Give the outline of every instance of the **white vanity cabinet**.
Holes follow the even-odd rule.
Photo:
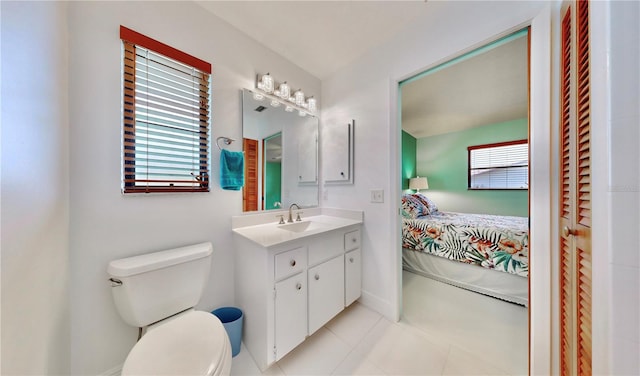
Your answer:
[[[284,356],[330,320],[360,296],[361,280],[360,245],[360,224],[344,227],[266,247],[234,233],[235,255],[235,283],[236,303],[244,312],[244,326],[243,341],[259,368],[264,371],[270,365]]]

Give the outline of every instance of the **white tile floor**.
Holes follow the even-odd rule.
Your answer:
[[[352,305],[262,374],[291,376],[296,375],[516,375],[527,374],[527,309],[523,307],[464,290],[407,272],[403,272],[403,287],[404,311],[400,323],[391,322],[377,313],[358,303]],[[243,346],[241,352],[233,359],[231,375],[261,375],[248,350]]]

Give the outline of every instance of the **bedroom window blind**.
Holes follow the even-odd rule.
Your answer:
[[[468,189],[476,190],[489,189],[528,189],[528,140],[518,140],[509,142],[472,146],[468,147]]]
[[[120,35],[123,43],[123,193],[188,192],[209,192],[209,160],[210,80],[211,68],[210,64],[136,32],[121,26]]]

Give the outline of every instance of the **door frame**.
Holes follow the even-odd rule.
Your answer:
[[[552,114],[552,98],[556,97],[557,88],[551,85],[553,65],[551,58],[552,37],[551,32],[552,27],[551,6],[545,6],[536,16],[524,23],[514,25],[500,34],[467,48],[454,56],[449,56],[420,70],[425,71],[443,62],[464,54],[480,46],[529,26],[530,30],[530,83],[529,94],[530,164],[529,168],[530,176],[529,199],[537,205],[531,205],[530,216],[530,246],[547,252],[531,252],[529,261],[532,269],[529,278],[529,374],[552,374],[552,340],[551,257],[557,253],[557,247],[552,241],[552,229],[555,225],[552,211],[557,210],[555,181],[552,177],[557,168],[552,162],[552,156],[557,161],[557,152],[552,149],[552,134],[557,127],[557,119]],[[390,185],[390,197],[397,198],[394,204],[390,205],[390,218],[394,218],[391,237],[393,253],[391,263],[396,288],[391,291],[392,317],[398,322],[402,311],[402,279],[400,197],[402,191],[401,182],[401,96],[399,83],[416,74],[412,73],[389,81],[390,106],[390,175],[393,179]]]

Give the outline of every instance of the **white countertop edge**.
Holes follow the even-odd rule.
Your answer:
[[[313,236],[363,223],[364,212],[360,211],[330,208],[314,208],[309,210],[313,215],[309,215],[303,214],[302,219],[325,224],[326,226],[315,230],[298,233],[277,229],[278,223],[276,216],[273,212],[266,213],[253,213],[248,215],[232,217],[232,231],[236,234],[266,248],[283,244],[292,241]],[[242,224],[249,224],[245,226],[239,226]]]
[[[280,215],[284,215],[285,221],[288,216],[288,210],[271,210],[269,211],[253,212],[231,217],[231,228],[234,229],[271,223],[277,223]],[[359,210],[344,209],[336,208],[304,208],[300,209],[302,219],[315,216],[322,215],[354,220],[362,222],[364,221],[364,212]],[[299,211],[294,209],[293,214]]]

